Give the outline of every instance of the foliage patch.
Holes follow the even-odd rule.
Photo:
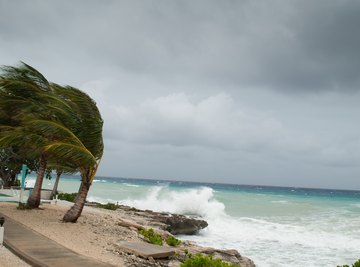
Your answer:
[[[78,193],[62,193],[58,194],[58,199],[63,200],[65,200],[71,202],[75,202],[75,201],[77,194]]]
[[[163,243],[162,239],[160,235],[155,233],[153,228],[151,228],[147,230],[146,229],[140,230],[137,232],[145,237],[145,238],[149,243],[158,245],[162,246],[163,244]]]
[[[237,265],[230,264],[219,259],[213,259],[211,255],[204,255],[199,253],[195,255],[190,254],[186,254],[188,258],[179,266],[184,267],[236,267]]]
[[[19,203],[17,209],[20,210],[25,210],[32,209],[26,204],[28,203]]]
[[[170,236],[166,239],[166,243],[170,246],[179,246],[181,243],[182,242],[178,239],[172,236]]]
[[[360,259],[358,260],[353,264],[350,266],[353,267],[360,267]],[[336,267],[350,267],[349,265],[345,265],[339,266],[339,265]]]
[[[110,210],[116,210],[118,207],[118,205],[113,203],[109,203],[105,204],[98,203],[96,206],[96,207],[101,208],[107,209]]]

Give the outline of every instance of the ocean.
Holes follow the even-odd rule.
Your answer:
[[[132,206],[137,208],[171,212],[194,216],[200,216],[208,222],[209,226],[195,236],[179,236],[180,239],[185,239],[194,241],[201,245],[227,249],[237,249],[241,254],[250,258],[260,267],[289,267],[334,266],[353,263],[360,258],[360,191],[331,190],[258,186],[218,184],[135,179],[96,177],[88,195],[88,201],[94,201],[103,203],[112,202]],[[79,177],[62,177],[58,189],[65,192],[76,192],[80,183]],[[50,188],[53,181],[45,180],[44,187]]]

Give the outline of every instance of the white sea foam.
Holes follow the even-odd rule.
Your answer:
[[[224,204],[214,199],[212,189],[208,187],[203,187],[195,189],[190,189],[179,191],[171,191],[165,186],[157,186],[151,188],[146,196],[142,199],[130,200],[130,199],[122,201],[123,204],[143,209],[149,209],[157,211],[163,211],[182,214],[192,215],[196,215],[210,218],[225,214],[225,208]]]
[[[127,183],[123,183],[121,184],[129,187],[139,187],[141,186],[133,184]]]
[[[214,246],[224,248],[234,248],[253,259],[259,267],[278,266],[290,266],[294,267],[311,266],[334,266],[338,264],[351,262],[359,256],[355,253],[360,246],[360,240],[353,237],[360,234],[358,227],[360,222],[356,219],[343,221],[336,210],[299,218],[275,217],[248,218],[244,217],[231,217],[225,213],[225,205],[214,198],[214,192],[211,188],[205,187],[180,191],[172,191],[165,187],[158,186],[152,188],[144,198],[135,200],[125,200],[124,204],[141,208],[185,214],[195,214],[203,217],[209,222],[209,227],[203,230],[199,236],[190,237],[186,236],[182,238],[190,239],[207,246]],[[275,200],[271,203],[284,204],[292,204],[287,200]]]
[[[288,204],[289,202],[285,200],[277,200],[275,201],[271,201],[271,203],[285,204]]]
[[[87,199],[87,201],[91,202],[95,202],[103,204],[112,203],[117,203],[120,201],[113,199],[109,198],[105,198],[94,196],[88,196]]]
[[[360,244],[360,240],[353,237],[359,235],[359,230],[354,227],[360,223],[355,218],[353,222],[344,222],[343,227],[347,229],[348,233],[331,229],[331,221],[317,223],[316,220],[322,220],[325,218],[309,218],[301,223],[284,223],[280,220],[274,223],[267,218],[258,219],[250,218],[236,218],[225,215],[224,217],[213,218],[207,219],[209,226],[203,230],[200,236],[185,237],[206,246],[218,246],[224,248],[234,248],[239,250],[243,254],[248,256],[254,260],[257,266],[263,267],[274,266],[290,266],[294,267],[307,266],[336,266],[337,264],[351,262],[355,260],[358,255]],[[323,227],[322,223],[327,224],[327,227]],[[349,230],[353,228],[353,235]],[[338,220],[336,223],[341,224]]]
[[[175,190],[167,186],[153,186],[141,197],[132,197],[125,200],[90,197],[89,200],[105,203],[110,202],[116,202],[142,209],[149,209],[157,211],[164,211],[183,214],[190,214],[202,216],[209,224],[198,236],[185,236],[180,238],[193,240],[203,245],[229,249],[233,248],[238,249],[240,253],[253,259],[258,267],[267,267],[274,266],[278,267],[329,266],[352,263],[359,257],[360,239],[360,222],[358,214],[347,210],[351,206],[353,211],[360,207],[360,203],[353,202],[343,206],[332,206],[321,201],[317,204],[313,204],[315,200],[301,201],[285,196],[281,200],[260,194],[256,199],[266,199],[267,201],[254,202],[249,198],[242,196],[242,201],[249,201],[248,206],[260,210],[276,208],[265,217],[262,212],[253,212],[247,217],[240,217],[230,216],[225,213],[225,205],[215,198],[215,190],[205,187],[179,190]],[[133,190],[144,190],[143,185],[138,188],[133,186]],[[284,215],[278,213],[279,205]],[[232,207],[233,210],[237,205],[235,201]],[[216,192],[217,196],[226,193]]]
[[[108,182],[105,180],[95,179],[94,178],[93,183],[97,183],[102,182],[100,183],[104,183]]]
[[[206,246],[218,246],[224,248],[234,248],[239,250],[243,255],[247,255],[255,261],[256,265],[261,267],[274,266],[290,266],[294,267],[307,266],[335,266],[341,263],[351,262],[358,257],[357,251],[360,246],[360,241],[351,236],[347,236],[342,233],[320,231],[313,226],[284,224],[249,218],[233,218],[228,216],[219,219],[207,220],[209,224],[208,228],[202,231],[201,236],[187,237],[183,237],[197,242]]]

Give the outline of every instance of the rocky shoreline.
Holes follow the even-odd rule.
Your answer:
[[[223,250],[199,246],[192,242],[184,240],[178,247],[172,247],[175,251],[175,255],[164,259],[144,258],[125,251],[119,246],[119,242],[146,242],[144,236],[138,233],[138,229],[147,229],[152,228],[165,239],[175,233],[185,233],[194,234],[208,225],[205,221],[180,215],[140,210],[120,205],[117,210],[108,210],[89,206],[85,206],[82,214],[77,223],[62,223],[61,218],[72,203],[65,201],[52,201],[51,204],[42,205],[41,209],[29,210],[16,210],[16,203],[0,203],[1,212],[10,217],[80,254],[106,262],[115,266],[150,267],[155,266],[178,267],[187,255],[200,253],[218,258],[235,265],[245,267],[254,267],[255,265],[252,261],[235,250]],[[0,266],[10,267],[3,263],[0,258]],[[164,247],[170,247],[165,242]]]
[[[209,224],[207,222],[201,219],[195,217],[191,217],[182,215],[163,212],[156,212],[149,210],[142,210],[127,206],[122,205],[118,205],[117,211],[121,210],[127,213],[127,216],[131,216],[133,221],[138,221],[144,224],[144,217],[146,221],[146,224],[151,226],[168,232],[173,235],[194,235],[198,233],[202,229],[206,228]]]
[[[194,235],[208,226],[207,222],[198,218],[193,218],[186,216],[177,214],[156,212],[149,210],[141,210],[126,206],[120,205],[116,211],[123,214],[126,213],[126,218],[130,217],[132,222],[128,224],[120,223],[120,225],[135,230],[150,228],[156,229],[159,234],[165,238],[172,235]],[[145,259],[134,255],[130,255],[115,246],[115,251],[125,258],[129,266],[139,267],[154,266],[164,266],[175,267],[180,266],[181,262],[186,259],[186,254],[190,254],[194,255],[198,253],[207,255],[211,255],[215,258],[218,258],[226,262],[243,267],[255,267],[254,262],[248,258],[241,255],[238,251],[233,249],[225,250],[199,246],[193,242],[187,241],[183,241],[180,246],[174,248],[177,256],[169,259]]]

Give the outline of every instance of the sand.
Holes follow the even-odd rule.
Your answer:
[[[131,240],[137,238],[137,233],[126,228],[116,226],[116,222],[119,217],[115,212],[95,208],[85,207],[84,211],[77,223],[64,223],[60,221],[69,207],[61,201],[58,205],[46,204],[41,206],[41,209],[27,210],[16,210],[17,204],[9,203],[0,203],[0,211],[4,214],[22,223],[30,228],[79,253],[117,266],[124,266],[123,259],[114,253],[114,249],[112,245],[118,240]]]

